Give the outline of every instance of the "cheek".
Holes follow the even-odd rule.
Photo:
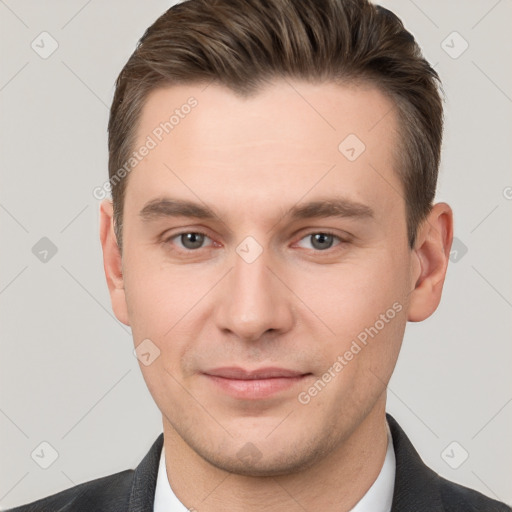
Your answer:
[[[131,323],[135,343],[139,342],[138,338],[148,338],[159,337],[159,333],[163,331],[167,323],[173,320],[166,315],[166,304],[172,303],[172,297],[163,294],[164,289],[162,280],[153,279],[153,275],[148,272],[134,273],[135,269],[131,269],[133,273],[125,277],[125,288],[127,305]]]
[[[402,265],[396,262],[393,257],[375,253],[375,257],[355,260],[343,264],[318,267],[310,272],[304,272],[290,277],[295,284],[294,291],[316,316],[317,320],[321,320],[338,339],[350,338],[363,328],[374,323],[380,314],[385,313],[397,301],[402,302],[404,294],[406,274]]]
[[[151,251],[133,251],[133,256],[127,259],[127,271],[125,275],[125,288],[127,305],[135,344],[147,338],[153,340],[165,354],[171,353],[175,355],[187,349],[186,345],[193,336],[193,331],[202,327],[198,324],[209,311],[205,310],[208,301],[204,300],[212,286],[218,279],[219,271],[207,266],[193,265],[172,265],[165,263],[161,257],[152,257]]]
[[[365,401],[370,394],[376,396],[388,380],[396,363],[406,323],[405,287],[406,273],[398,255],[389,250],[376,252],[371,257],[354,259],[350,264],[326,267],[321,273],[311,273],[302,279],[303,286],[296,292],[319,318],[313,317],[309,329],[317,332],[320,328],[326,335],[322,339],[322,358],[325,372],[330,368],[336,376],[333,380],[332,394],[326,393],[322,400],[336,400],[339,394],[353,396],[355,403]]]

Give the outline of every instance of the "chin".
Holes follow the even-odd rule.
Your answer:
[[[199,450],[195,450],[201,457],[215,467],[227,472],[250,477],[273,477],[281,475],[288,475],[302,472],[324,458],[331,448],[327,446],[313,445],[300,441],[284,446],[281,442],[279,451],[263,439],[259,449],[256,443],[247,442],[237,449],[230,445],[225,445],[212,453]]]
[[[298,459],[290,460],[276,459],[268,460],[263,458],[260,460],[241,460],[237,458],[228,458],[216,456],[212,459],[207,459],[212,465],[224,471],[242,476],[253,477],[273,477],[283,475],[287,475],[301,472],[306,468],[306,464]]]

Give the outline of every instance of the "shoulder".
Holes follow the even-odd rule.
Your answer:
[[[448,480],[439,475],[425,464],[407,436],[393,417],[387,413],[386,417],[391,431],[396,462],[395,483],[393,497],[392,512],[398,512],[407,511],[424,512],[512,512],[511,508],[505,504],[490,498],[474,490]]]
[[[5,512],[125,512],[134,508],[138,510],[150,510],[153,503],[161,451],[163,446],[163,433],[161,433],[136,468],[126,470],[80,484],[39,500],[11,509]]]
[[[129,501],[133,478],[134,470],[126,470],[121,472],[96,479],[77,485],[52,495],[18,507],[7,510],[6,512],[53,512],[57,511],[62,512],[84,512],[123,511],[127,510]]]
[[[447,480],[439,475],[439,486],[442,501],[446,512],[512,512],[512,508],[501,502],[490,498],[482,494],[477,491],[463,486]]]

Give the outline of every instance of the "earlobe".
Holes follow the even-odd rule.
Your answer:
[[[411,281],[414,287],[411,291],[408,312],[408,320],[414,322],[422,321],[432,315],[439,305],[449,260],[450,251],[453,237],[453,214],[449,205],[445,203],[437,203],[432,209],[430,213],[418,231],[417,242],[412,254],[412,264]]]
[[[126,325],[130,325],[127,312],[126,297],[124,287],[124,281],[122,265],[122,258],[116,238],[113,225],[113,208],[111,200],[105,199],[100,206],[100,237],[103,253],[103,258],[105,275],[111,299],[112,306],[114,313],[118,320]]]

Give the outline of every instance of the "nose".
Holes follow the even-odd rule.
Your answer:
[[[233,256],[233,267],[223,281],[223,286],[217,290],[216,320],[217,326],[225,333],[231,333],[243,341],[255,342],[262,338],[282,334],[291,329],[294,320],[291,291],[283,284],[282,276],[277,277],[278,272],[270,267],[271,262],[264,250],[255,261],[248,262],[236,252]]]

